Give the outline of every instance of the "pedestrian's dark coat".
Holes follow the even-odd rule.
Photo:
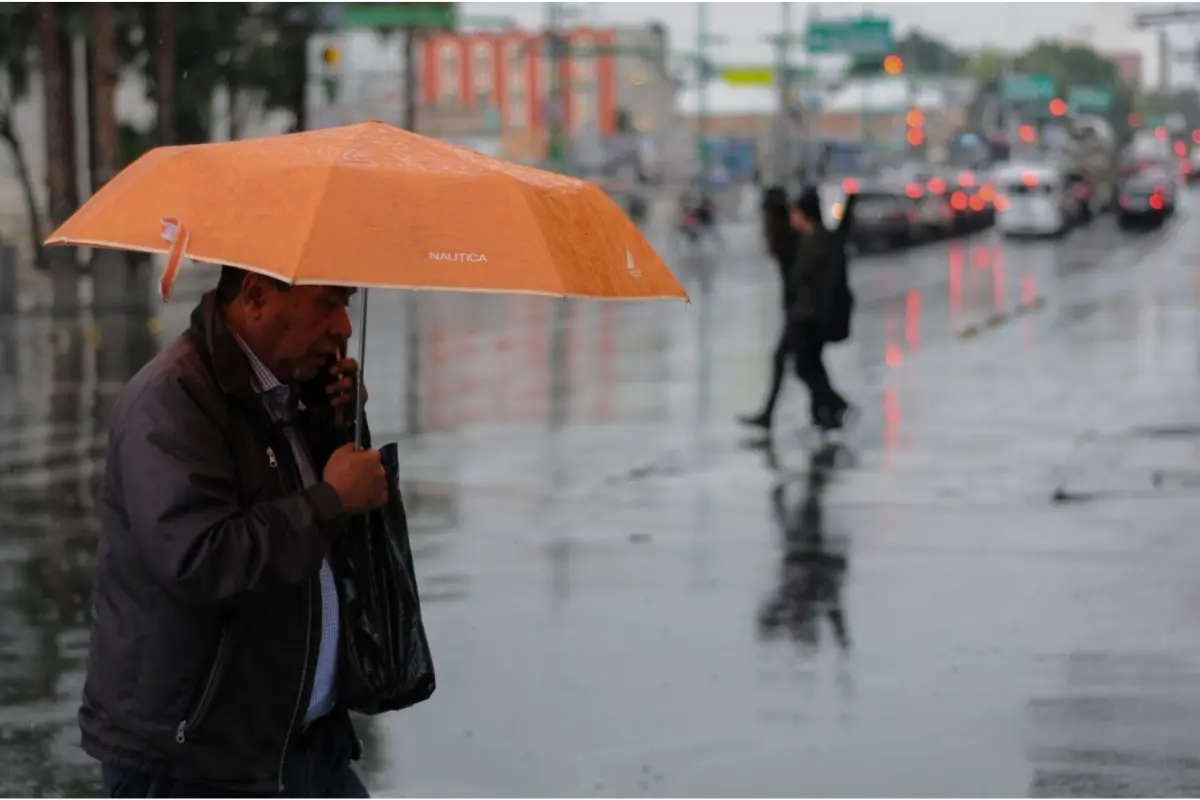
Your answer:
[[[830,231],[820,224],[810,233],[800,236],[792,280],[796,290],[789,316],[794,322],[801,322],[815,327],[824,341],[835,342],[848,338],[854,303],[848,280],[848,259],[846,251],[857,195],[847,196],[841,220],[837,229]]]
[[[275,793],[285,751],[298,733],[309,698],[320,636],[321,610],[318,570],[332,539],[346,526],[339,499],[331,487],[321,482],[304,490],[286,438],[265,411],[253,389],[251,369],[210,293],[193,313],[191,328],[146,365],[121,392],[113,412],[101,509],[102,534],[96,559],[92,639],[80,721],[84,751],[101,761],[134,770],[245,791]],[[318,473],[345,436],[333,428],[317,386],[303,392],[312,402],[299,421]],[[345,709],[333,711],[349,756],[356,759],[360,749]]]

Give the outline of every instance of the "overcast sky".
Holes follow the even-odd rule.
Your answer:
[[[977,2],[965,1],[939,3],[792,3],[792,19],[797,32],[813,5],[826,17],[854,16],[865,10],[892,18],[898,34],[915,27],[962,47],[996,46],[1017,50],[1039,39],[1066,37],[1090,39],[1103,49],[1138,49],[1149,63],[1154,58],[1153,35],[1133,32],[1129,22],[1133,3]],[[712,31],[728,36],[729,42],[713,53],[721,61],[765,63],[772,59],[770,47],[762,41],[765,36],[780,30],[781,3],[711,3],[708,14]],[[668,25],[672,49],[693,49],[697,26],[696,2],[564,3],[588,20],[602,24],[643,23],[658,20]],[[464,3],[466,15],[512,16],[521,26],[538,27],[546,22],[546,3]],[[1191,33],[1184,29],[1173,34],[1185,41]]]

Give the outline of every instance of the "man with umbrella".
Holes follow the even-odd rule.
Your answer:
[[[141,370],[121,392],[113,412],[101,509],[102,531],[95,569],[93,630],[80,720],[84,750],[101,762],[106,793],[116,797],[268,795],[342,797],[368,796],[350,765],[361,749],[338,691],[339,606],[327,551],[351,515],[381,507],[389,495],[378,451],[357,449],[339,434],[356,402],[356,361],[340,357],[352,332],[346,306],[353,290],[327,286],[289,286],[269,277],[225,267],[217,290],[208,294],[192,314],[191,327]]]

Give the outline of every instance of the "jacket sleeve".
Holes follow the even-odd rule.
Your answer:
[[[225,434],[176,380],[167,379],[149,389],[131,405],[116,430],[115,455],[119,465],[125,509],[133,539],[145,566],[157,582],[189,601],[200,604],[233,600],[256,589],[269,574],[287,583],[299,583],[317,573],[332,536],[344,525],[341,503],[334,489],[322,481],[282,499],[241,507],[237,471]]]

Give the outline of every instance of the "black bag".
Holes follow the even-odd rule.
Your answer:
[[[423,624],[418,589],[404,508],[399,490],[397,445],[393,442],[379,449],[389,483],[389,500],[381,509],[353,518],[345,532],[334,540],[330,556],[339,585],[343,649],[341,684],[341,699],[350,710],[370,715],[406,708],[430,698],[436,687],[433,659]]]
[[[838,247],[831,260],[831,294],[829,311],[826,318],[823,332],[827,342],[833,343],[845,341],[850,337],[852,319],[855,301],[848,279],[847,259],[844,250]]]

